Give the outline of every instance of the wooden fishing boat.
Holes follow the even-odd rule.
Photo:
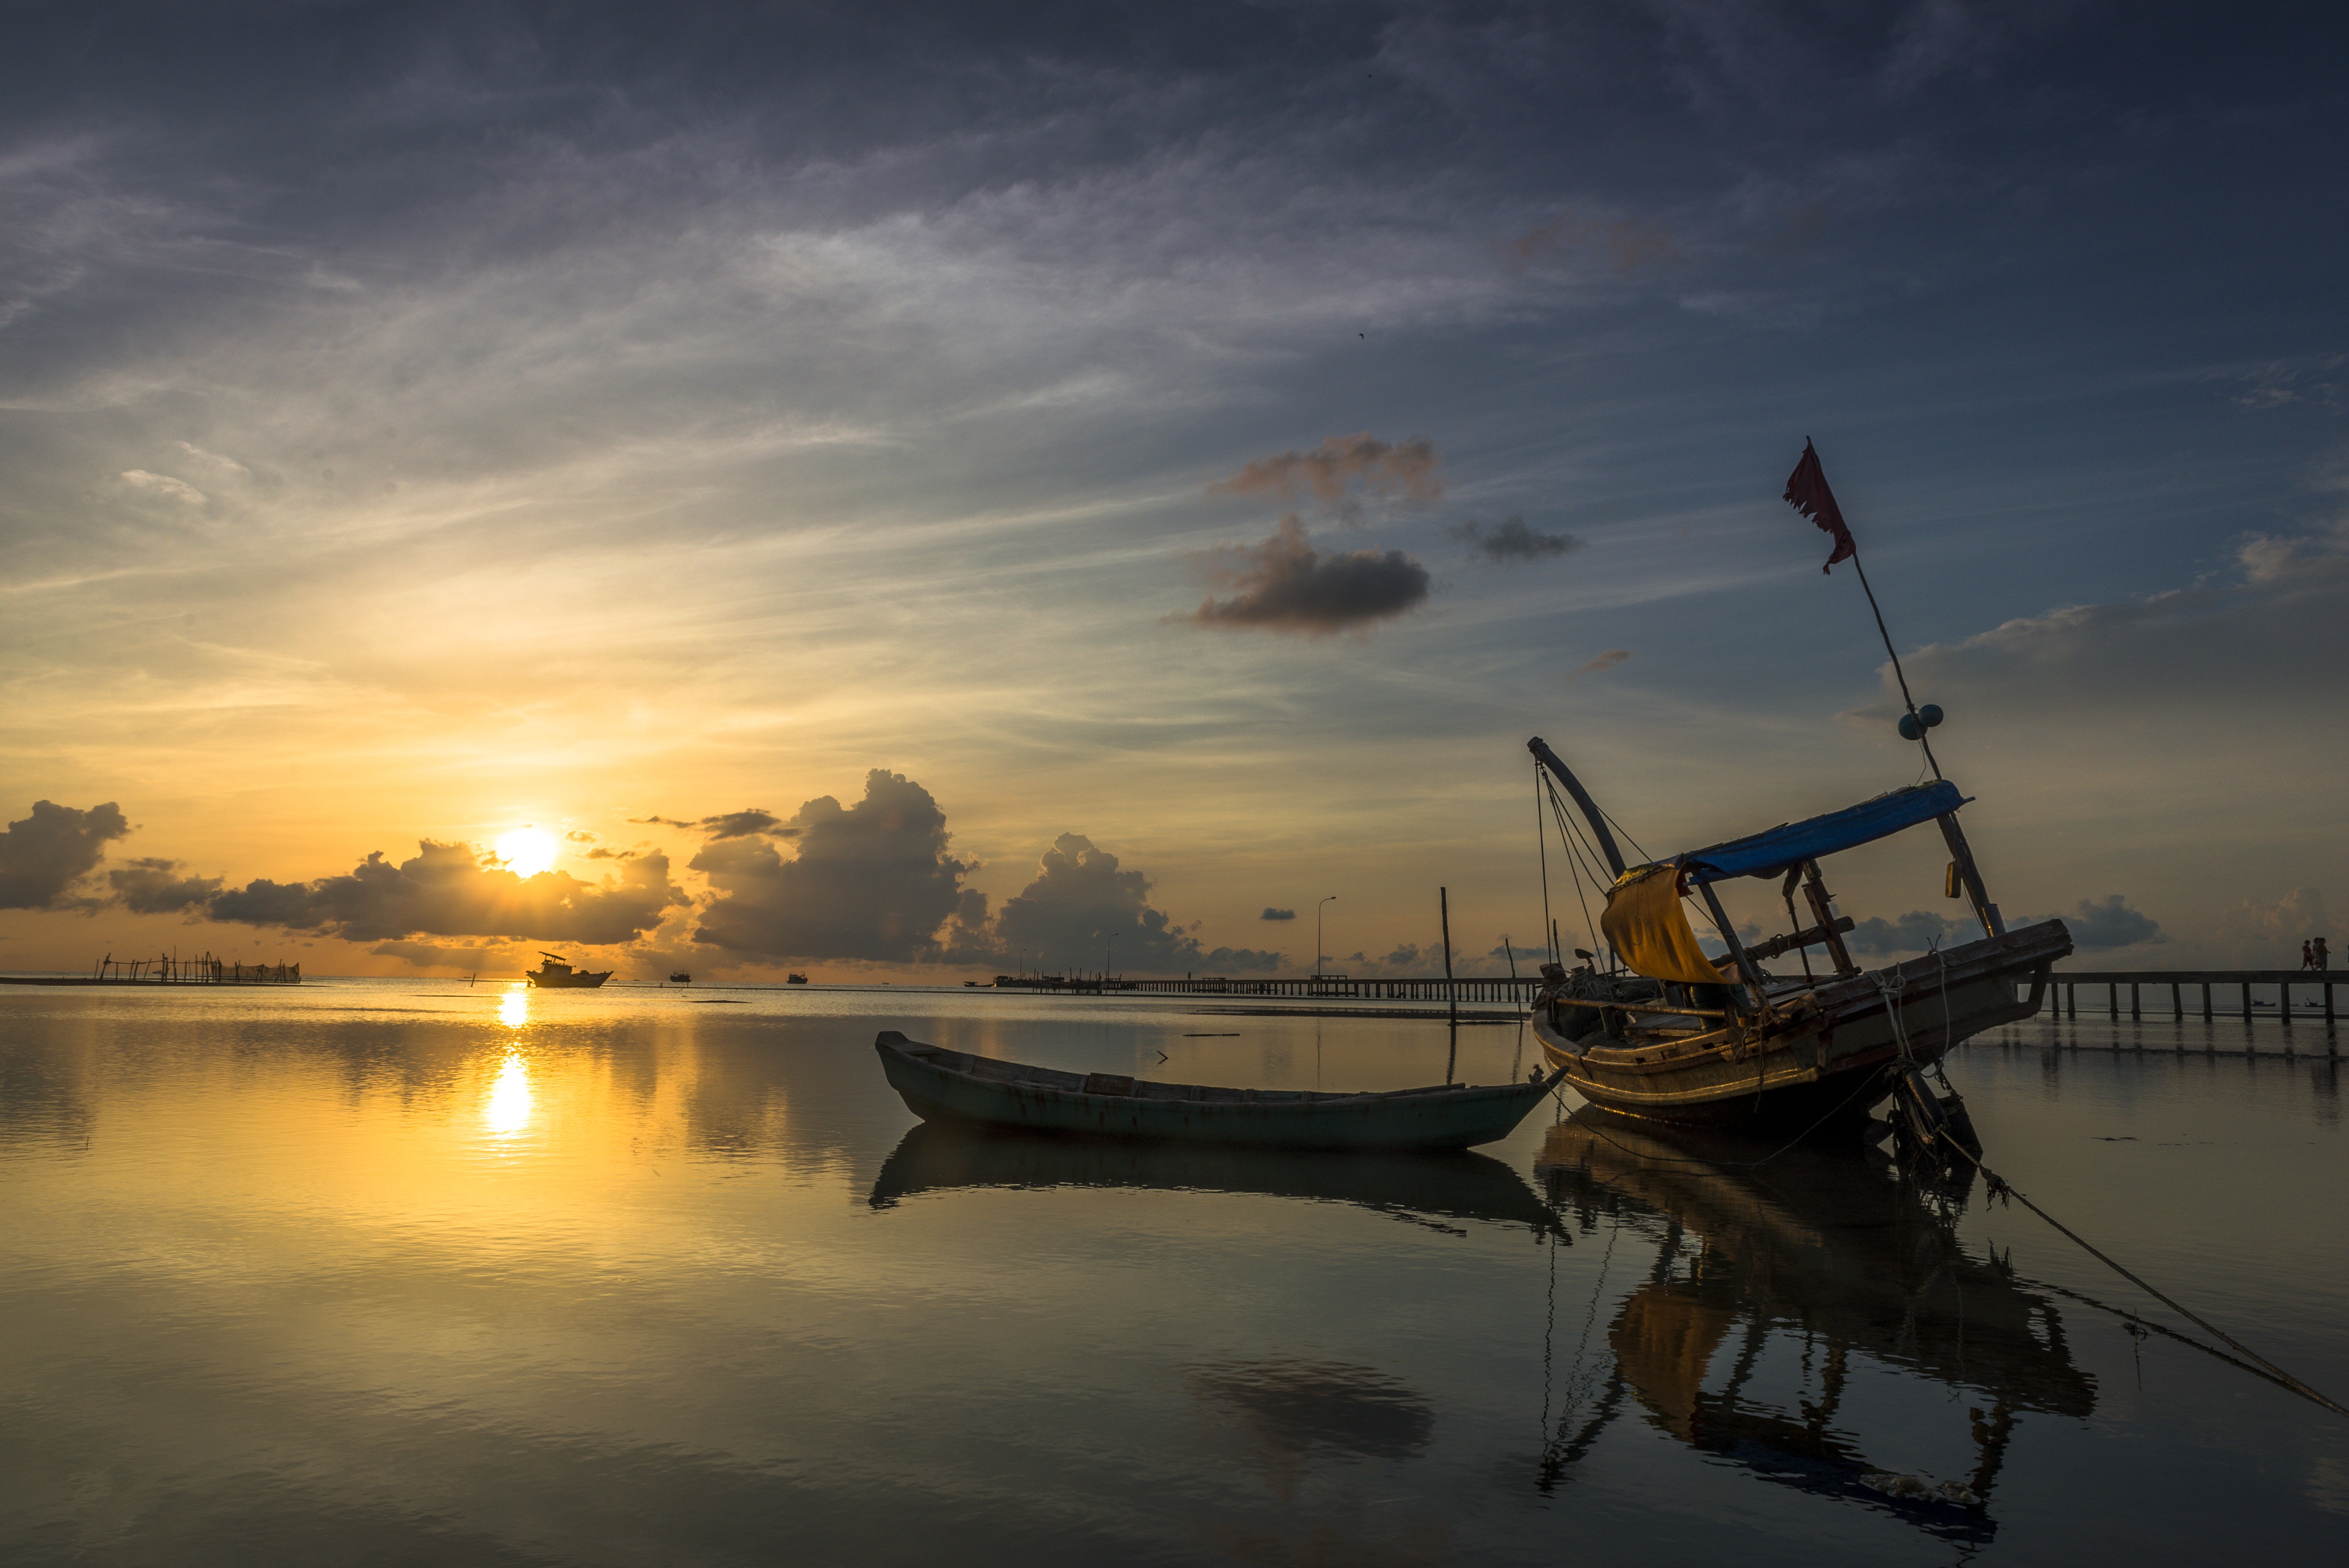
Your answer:
[[[1947,780],[1893,792],[1859,805],[1638,867],[1625,864],[1605,815],[1552,749],[1537,737],[1528,743],[1539,765],[1575,799],[1592,828],[1589,843],[1614,875],[1600,925],[1613,959],[1605,968],[1589,953],[1574,970],[1546,963],[1532,1024],[1548,1061],[1586,1100],[1623,1114],[1686,1126],[1807,1127],[1860,1124],[1905,1076],[1929,1067],[1963,1039],[2039,1011],[2051,966],[2073,950],[2066,927],[2054,919],[2010,931],[1988,895],[1955,814],[1967,799]],[[1968,898],[1984,938],[1864,973],[1842,940],[1854,923],[1836,909],[1818,867],[1821,858],[1929,822],[1938,824],[1951,854],[1944,891]],[[1743,943],[1712,885],[1736,876],[1776,880],[1794,930],[1756,944]],[[1699,896],[1727,952],[1713,960],[1700,948],[1682,904]],[[1802,956],[1803,974],[1771,973],[1762,964],[1789,952]],[[1830,974],[1810,973],[1809,949],[1821,950]]]
[[[576,971],[564,957],[542,951],[542,965],[537,971],[525,971],[524,978],[531,987],[547,989],[578,989],[601,987],[610,978],[613,971],[585,972]]]
[[[1524,1083],[1492,1086],[1453,1085],[1361,1094],[1218,1087],[1152,1082],[1121,1075],[1071,1073],[978,1056],[914,1042],[895,1030],[875,1039],[888,1083],[923,1120],[975,1123],[1053,1133],[1311,1149],[1458,1149],[1497,1140],[1512,1132],[1557,1079],[1537,1072]]]

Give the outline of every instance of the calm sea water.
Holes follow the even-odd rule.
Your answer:
[[[1907,1190],[1858,1155],[1798,1152],[1754,1169],[1557,1108],[1479,1155],[1439,1160],[1204,1153],[937,1136],[886,1091],[869,1044],[876,1029],[1058,1066],[1239,1085],[1383,1088],[1443,1080],[1450,1044],[1440,1022],[1207,1012],[1164,1002],[881,991],[529,992],[436,982],[314,981],[295,991],[5,991],[0,1017],[0,1559],[12,1563],[1447,1563],[2189,1562],[2338,1551],[2349,1535],[2349,1423],[2115,1312],[2185,1327],[2017,1207]],[[2099,1245],[2318,1387],[2349,1400],[2349,1160],[2322,1028],[2241,1023],[2021,1024],[1952,1060],[1996,1170]],[[1456,1067],[1472,1082],[1521,1076],[1536,1053],[1507,1026],[1462,1029]]]

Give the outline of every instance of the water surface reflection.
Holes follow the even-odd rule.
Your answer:
[[[1920,1190],[1880,1157],[1855,1148],[1772,1149],[1767,1144],[1652,1131],[1588,1108],[1549,1130],[1535,1168],[1550,1198],[1587,1231],[1603,1222],[1618,1228],[1617,1264],[1645,1275],[1616,1309],[1606,1335],[1615,1364],[1596,1391],[1587,1333],[1568,1366],[1562,1405],[1543,1459],[1542,1486],[1561,1482],[1630,1400],[1650,1426],[1766,1480],[1888,1511],[1937,1537],[1987,1543],[1996,1531],[1991,1503],[2020,1415],[2037,1412],[2083,1419],[2095,1410],[2096,1382],[2074,1364],[2058,1311],[1997,1259],[1969,1256],[1956,1234],[1968,1189]],[[1889,1398],[1880,1378],[1856,1398],[1857,1380],[1889,1368],[1915,1375],[1896,1384],[1910,1397]],[[1930,1386],[1949,1397],[1930,1410],[1915,1397]]]
[[[910,1129],[884,1165],[867,1200],[874,1209],[890,1209],[905,1198],[963,1189],[1119,1188],[1249,1194],[1348,1203],[1424,1223],[1444,1218],[1519,1224],[1540,1235],[1553,1229],[1552,1212],[1512,1168],[1483,1155],[1350,1154],[1067,1138],[926,1123]]]

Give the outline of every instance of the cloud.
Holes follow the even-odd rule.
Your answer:
[[[203,493],[184,482],[176,478],[134,468],[123,472],[118,476],[134,490],[191,505],[202,506],[207,502]]]
[[[2215,950],[2220,963],[2226,967],[2297,969],[2300,943],[2317,935],[2331,935],[2327,903],[2320,888],[2302,886],[2271,901],[2246,899],[2221,912],[2209,945]]]
[[[1425,978],[1441,975],[1443,969],[1442,947],[1433,944],[1423,948],[1417,944],[1399,943],[1390,953],[1380,959],[1370,958],[1365,951],[1359,950],[1340,961],[1344,972],[1352,978]]]
[[[1043,965],[1070,969],[1100,968],[1106,958],[1117,970],[1154,973],[1185,971],[1242,972],[1277,970],[1283,961],[1278,952],[1221,947],[1210,952],[1149,902],[1150,881],[1142,871],[1123,869],[1119,857],[1079,834],[1063,833],[1040,857],[1037,877],[1018,895],[1006,900],[993,926],[996,949],[1007,957],[1028,953]]]
[[[936,933],[950,918],[974,929],[985,920],[985,896],[962,885],[975,866],[950,856],[945,815],[926,789],[903,775],[875,768],[867,774],[864,797],[845,809],[830,794],[805,802],[786,824],[756,810],[702,820],[710,838],[688,864],[708,877],[716,893],[700,909],[695,942],[776,959],[855,959],[905,962],[939,954]],[[784,860],[767,837],[795,838],[794,857]]]
[[[1266,907],[1258,918],[1262,921],[1287,921],[1293,920],[1298,917],[1293,909]]]
[[[1917,909],[1889,921],[1877,916],[1858,921],[1846,938],[1847,946],[1854,952],[1874,954],[1920,952],[1947,943],[1954,926],[1941,915]]]
[[[57,906],[72,884],[96,868],[108,842],[126,836],[132,829],[115,803],[106,803],[83,810],[40,800],[36,802],[28,817],[10,823],[0,839],[0,909],[45,909]]]
[[[1580,251],[1593,251],[1608,256],[1619,275],[1645,266],[1676,264],[1686,260],[1670,230],[1659,222],[1633,217],[1605,219],[1568,212],[1526,233],[1495,246],[1506,265],[1522,272],[1550,259]]]
[[[2263,723],[2275,711],[2261,699],[2271,695],[2289,710],[2304,711],[2308,678],[2349,665],[2349,526],[2296,535],[2253,535],[2236,548],[2240,581],[2159,593],[2147,598],[2066,607],[2012,620],[1961,641],[1929,645],[1903,657],[1913,690],[1950,709],[1952,722],[1964,720],[1976,705],[2071,721],[2081,713],[2116,714],[2136,724],[2142,711],[2154,706],[2175,722],[2181,707],[2209,708],[2238,716],[2256,707]],[[1885,691],[1893,690],[1889,666],[1884,668]],[[1950,692],[1968,701],[1952,706]]]
[[[360,942],[422,936],[486,937],[597,945],[628,942],[660,923],[664,910],[685,900],[684,892],[669,880],[667,857],[653,854],[627,862],[599,886],[551,869],[524,879],[468,844],[422,841],[418,857],[395,866],[376,851],[348,874],[291,885],[263,879],[213,895],[202,908],[211,919],[311,930]]]
[[[689,820],[653,816],[628,819],[632,824],[666,826],[704,834],[713,839],[725,839],[760,835],[793,839],[805,831],[802,826],[786,825],[770,813],[758,808],[747,808],[740,811]]]
[[[1604,651],[1570,673],[1568,678],[1569,682],[1578,680],[1586,675],[1601,673],[1618,667],[1634,656],[1631,649],[1611,649]]]
[[[2121,895],[2110,895],[2102,900],[2082,898],[2072,915],[2010,915],[2005,918],[2009,930],[2054,918],[2064,920],[2077,950],[2095,950],[2168,941],[2156,920],[2129,907]],[[1853,952],[1877,954],[1921,952],[1936,947],[1944,948],[1979,937],[1980,929],[1970,916],[1958,918],[1917,909],[1889,921],[1877,916],[1859,921],[1845,940]]]
[[[1312,548],[1303,525],[1293,514],[1283,518],[1277,533],[1260,545],[1218,552],[1222,560],[1209,568],[1220,586],[1237,590],[1229,599],[1206,598],[1186,619],[1202,626],[1252,628],[1318,637],[1361,628],[1407,613],[1427,600],[1432,577],[1422,564],[1400,551],[1368,550],[1323,557]]]
[[[1527,526],[1520,516],[1512,515],[1488,530],[1474,519],[1447,530],[1467,544],[1472,555],[1493,563],[1530,562],[1553,558],[1584,548],[1587,542],[1568,533],[1547,534]]]
[[[2102,950],[2166,942],[2169,940],[2154,919],[2128,907],[2121,895],[2108,895],[2104,900],[2080,899],[2073,914],[2009,917],[2007,923],[2010,929],[2051,919],[2064,919],[2077,950]]]
[[[183,876],[179,863],[166,858],[137,858],[106,874],[116,902],[134,913],[150,914],[174,913],[208,903],[221,889],[222,878]]]
[[[396,957],[419,969],[452,968],[473,971],[494,965],[502,966],[513,961],[513,949],[500,944],[453,946],[407,940],[388,940],[377,943],[367,950],[374,955]]]
[[[1439,455],[1433,442],[1423,436],[1391,443],[1364,431],[1347,436],[1329,438],[1311,452],[1290,451],[1248,462],[1237,475],[1209,486],[1209,493],[1227,496],[1278,495],[1286,500],[1303,488],[1326,505],[1336,506],[1356,483],[1381,495],[1401,494],[1406,500],[1431,501],[1441,497],[1444,489]]]

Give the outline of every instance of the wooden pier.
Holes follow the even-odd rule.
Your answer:
[[[1111,989],[1161,994],[1295,998],[1317,1000],[1448,1002],[1455,995],[1460,1002],[1503,1002],[1529,1006],[1541,982],[1537,975],[1525,977],[1353,979],[1343,975],[1282,979],[1235,979],[1206,977],[1175,980],[1113,981]]]
[[[2327,971],[2056,971],[2051,974],[2045,994],[2044,1013],[2067,1018],[2079,1017],[2080,988],[2087,987],[2090,1015],[2121,1019],[2125,992],[2127,1017],[2136,1021],[2147,1015],[2147,992],[2155,1005],[2151,1015],[2174,1019],[2236,1017],[2250,1021],[2271,1018],[2289,1027],[2296,1023],[2334,1024],[2338,1011],[2334,987],[2349,983],[2349,971],[2337,977]],[[2254,987],[2276,991],[2271,1003],[2253,996]],[[2294,992],[2304,1004],[2295,1010]]]

